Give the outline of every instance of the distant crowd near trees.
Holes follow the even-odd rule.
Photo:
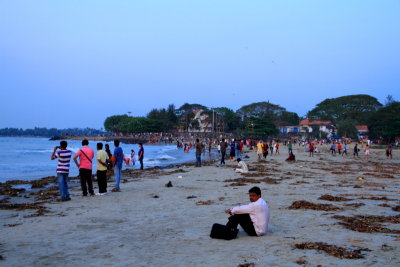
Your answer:
[[[107,131],[117,133],[169,132],[179,130],[183,132],[198,128],[199,121],[195,119],[195,110],[202,110],[214,131],[225,132],[230,132],[238,135],[260,137],[279,135],[278,125],[297,125],[301,119],[297,113],[288,111],[283,107],[267,102],[258,102],[243,106],[236,111],[225,107],[210,108],[199,104],[185,104],[178,108],[171,104],[167,108],[153,109],[144,117],[134,117],[126,115],[117,115],[109,117],[104,121],[104,126]],[[336,98],[325,99],[309,112],[306,117],[312,119],[330,121],[337,127],[337,136],[344,136],[353,138],[357,137],[356,125],[368,125],[371,137],[384,139],[391,142],[396,137],[400,137],[400,102],[396,101],[389,95],[384,106],[376,98],[368,95],[349,95]]]

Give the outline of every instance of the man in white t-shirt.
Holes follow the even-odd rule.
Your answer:
[[[254,187],[249,190],[249,196],[251,203],[246,205],[234,207],[225,211],[226,213],[230,214],[229,222],[225,225],[235,231],[239,223],[243,229],[248,235],[253,236],[262,236],[267,232],[270,213],[268,204],[261,198],[261,191],[259,187]]]
[[[239,167],[235,169],[235,172],[240,173],[247,173],[248,171],[248,167],[246,163],[242,160],[239,158],[237,158],[238,165],[236,166]]]

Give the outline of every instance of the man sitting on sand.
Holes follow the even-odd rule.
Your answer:
[[[295,155],[292,153],[291,152],[286,160],[287,161],[295,161]]]
[[[235,172],[240,173],[248,173],[248,167],[246,163],[242,160],[239,158],[237,158],[238,165],[236,166],[239,167],[235,169]]]
[[[230,214],[229,221],[226,225],[228,227],[233,231],[237,231],[237,227],[239,223],[243,229],[248,235],[253,236],[262,236],[267,232],[269,219],[270,215],[269,208],[268,204],[261,198],[261,191],[259,187],[254,187],[249,190],[249,198],[251,203],[246,205],[234,207],[225,211],[226,213]]]

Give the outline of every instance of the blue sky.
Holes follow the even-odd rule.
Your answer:
[[[87,127],[102,128],[106,116],[130,113],[136,116],[144,116],[153,108],[161,108],[173,103],[178,107],[186,102],[203,104],[209,107],[225,106],[235,110],[251,102],[268,101],[303,115],[324,99],[353,94],[370,94],[383,103],[388,94],[400,101],[400,0],[368,1],[163,1],[0,1],[0,128],[7,127]]]

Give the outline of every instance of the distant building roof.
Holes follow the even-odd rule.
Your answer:
[[[368,131],[368,126],[366,125],[356,125],[356,129],[360,131]]]
[[[333,123],[330,121],[323,121],[310,119],[307,119],[300,121],[299,125],[301,126],[314,125],[330,125]]]

